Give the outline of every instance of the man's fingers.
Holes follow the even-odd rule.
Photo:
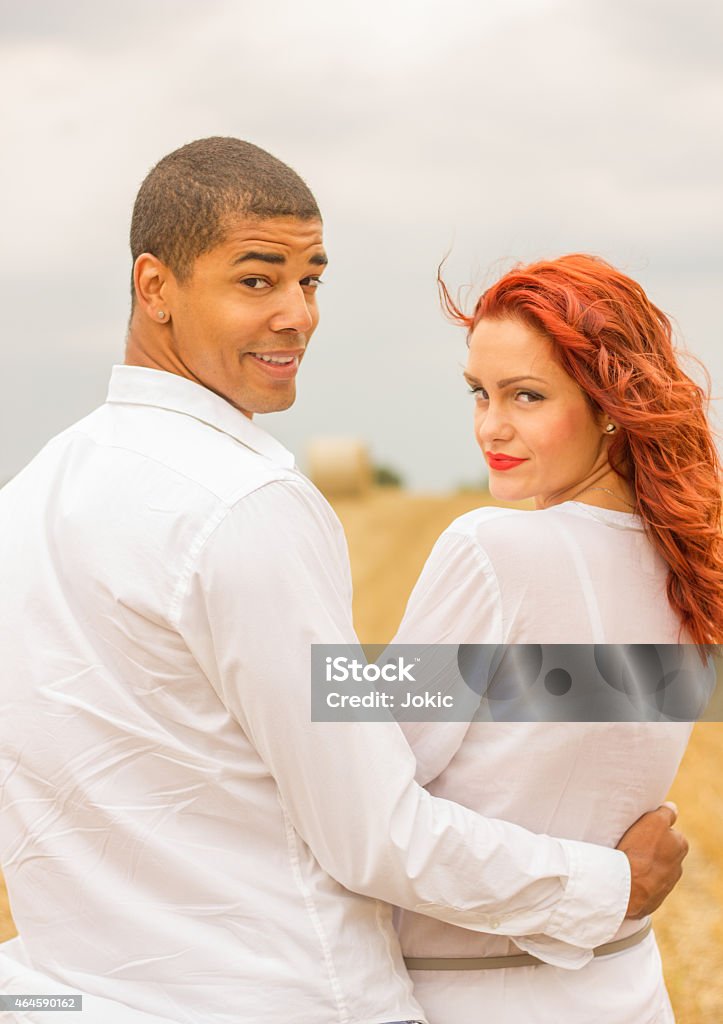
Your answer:
[[[678,807],[673,801],[666,801],[658,808],[656,813],[662,812],[664,814],[669,818],[669,826],[672,827],[678,818]]]
[[[631,867],[631,885],[627,916],[638,919],[654,911],[675,886],[682,873],[682,862],[688,851],[688,843],[685,837],[673,827],[678,815],[678,808],[674,803],[666,802],[653,811],[647,812],[631,826],[622,838],[618,846],[628,857]]]
[[[675,832],[680,838],[680,843],[682,851],[682,857],[684,858],[688,855],[690,847],[689,848],[689,843],[685,836],[680,833]]]
[[[688,841],[684,835],[673,828],[678,816],[678,805],[671,801],[665,801],[655,812],[665,816],[667,822],[671,830],[671,834],[676,840],[681,853],[681,860],[687,856],[689,849],[689,845]]]

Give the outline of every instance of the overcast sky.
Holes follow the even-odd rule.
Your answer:
[[[472,286],[472,296],[514,262],[573,251],[597,252],[642,282],[653,300],[674,316],[685,344],[709,366],[715,394],[723,394],[723,231],[723,130],[723,5],[712,0],[448,0],[442,3],[371,0],[354,7],[334,0],[254,2],[243,0],[128,0],[116,5],[80,0],[0,0],[0,84],[3,148],[1,282],[0,481],[15,473],[51,435],[103,401],[111,363],[121,361],[128,308],[128,225],[135,192],[148,169],[167,152],[195,138],[219,133],[247,138],[291,164],[311,185],[323,209],[330,264],[320,299],[322,318],[299,379],[299,397],[293,410],[258,420],[303,459],[306,442],[313,436],[346,435],[366,437],[377,461],[394,465],[416,489],[439,490],[485,476],[471,430],[472,408],[460,375],[465,353],[463,333],[443,322],[436,297],[435,268],[447,249],[449,283]]]

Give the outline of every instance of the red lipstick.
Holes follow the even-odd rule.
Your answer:
[[[486,459],[490,468],[497,470],[506,470],[514,468],[527,460],[510,456],[503,453],[499,453],[485,452]]]

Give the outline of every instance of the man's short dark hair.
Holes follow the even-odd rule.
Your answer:
[[[229,216],[234,215],[263,218],[294,217],[303,220],[321,219],[319,208],[309,188],[292,169],[264,150],[250,143],[231,137],[210,137],[192,142],[163,157],[145,178],[136,197],[131,224],[130,241],[133,263],[142,252],[151,253],[168,266],[179,281],[189,279],[196,258],[224,241]]]

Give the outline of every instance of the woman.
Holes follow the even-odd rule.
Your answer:
[[[481,508],[459,518],[439,539],[412,594],[395,643],[584,644],[718,644],[723,637],[723,569],[720,466],[704,411],[704,393],[677,365],[668,318],[650,302],[640,286],[598,258],[573,255],[512,270],[481,296],[471,317],[464,316],[441,285],[447,310],[468,329],[469,354],[465,376],[475,400],[475,434],[489,467],[491,495],[504,503],[534,498],[535,511]],[[692,729],[686,723],[519,722],[409,723],[403,727],[418,759],[418,779],[434,793],[540,832],[614,846],[633,821],[665,799]],[[624,920],[618,934],[625,949],[597,956],[534,935],[516,939],[472,933],[403,911],[397,925],[417,996],[431,1024],[476,1024],[483,1019],[497,1022],[648,1024],[673,1021],[654,937],[639,921]],[[499,958],[528,952],[546,963],[474,969],[419,970],[419,958]]]

